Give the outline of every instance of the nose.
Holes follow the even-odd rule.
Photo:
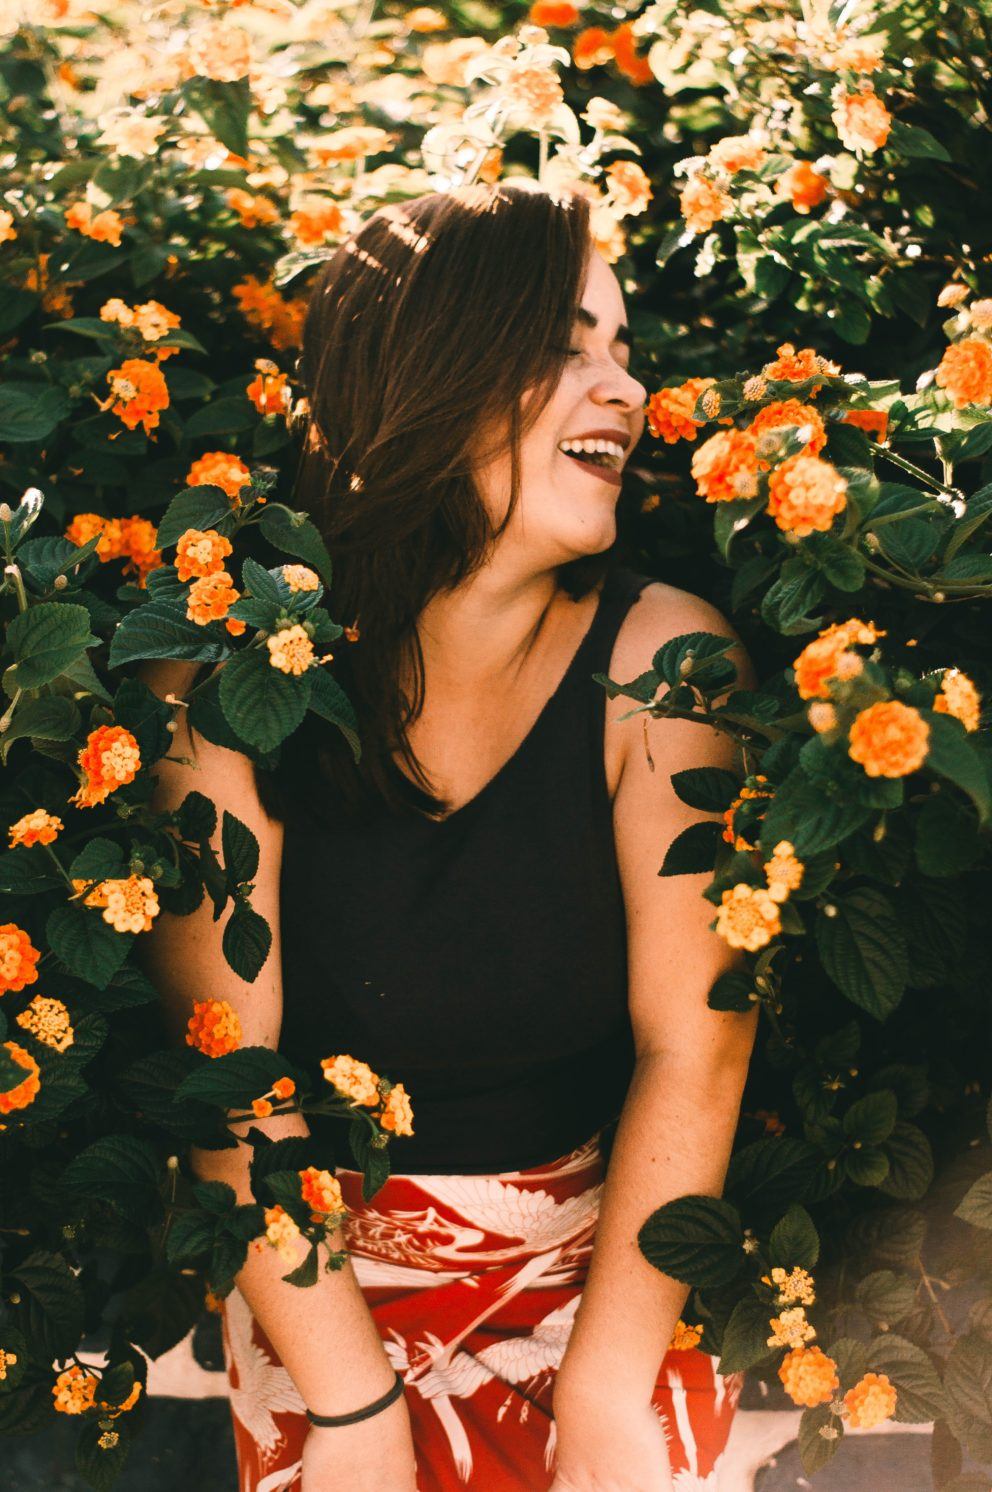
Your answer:
[[[627,370],[613,362],[611,367],[605,370],[598,379],[591,393],[593,398],[598,402],[614,405],[620,405],[631,411],[642,410],[647,402],[647,391],[645,386]]]

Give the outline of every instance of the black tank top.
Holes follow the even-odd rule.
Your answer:
[[[354,825],[287,820],[281,892],[284,1010],[280,1051],[308,1066],[319,1056],[349,1054],[405,1086],[412,1102],[414,1135],[390,1142],[391,1168],[398,1173],[485,1173],[536,1166],[569,1152],[619,1115],[633,1073],[634,1049],[628,1010],[626,926],[604,762],[605,690],[590,676],[608,672],[614,642],[625,614],[651,579],[614,564],[604,583],[593,620],[555,692],[518,748],[475,797],[441,821],[379,812]],[[337,1163],[353,1166],[340,1122],[312,1117],[313,1134],[337,1145]]]

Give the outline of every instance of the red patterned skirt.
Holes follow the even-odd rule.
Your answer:
[[[392,1365],[403,1375],[417,1456],[419,1492],[538,1492],[551,1486],[556,1432],[551,1406],[554,1378],[569,1337],[591,1253],[605,1170],[597,1135],[576,1150],[542,1167],[484,1175],[392,1175],[369,1203],[362,1201],[360,1172],[337,1169],[349,1215],[344,1230],[353,1266]],[[224,1302],[223,1333],[241,1492],[299,1492],[302,1445],[309,1426],[297,1388],[237,1289]],[[665,1428],[677,1492],[700,1492],[717,1487],[716,1468],[728,1437],[742,1380],[717,1374],[711,1357],[694,1348],[666,1354],[652,1400]]]

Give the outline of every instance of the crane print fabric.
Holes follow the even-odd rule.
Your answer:
[[[551,1389],[569,1337],[591,1253],[605,1172],[597,1136],[549,1165],[487,1175],[392,1175],[369,1203],[362,1200],[360,1172],[337,1169],[348,1214],[345,1234],[354,1269],[392,1364],[403,1376],[417,1453],[419,1492],[542,1492],[553,1478],[555,1442]],[[239,1472],[239,1492],[299,1492],[302,1445],[309,1427],[300,1394],[236,1288],[223,1303],[223,1334]],[[709,1355],[693,1349],[667,1352],[652,1400],[665,1428],[677,1492],[717,1492],[717,1466],[727,1441],[742,1379],[719,1376]]]

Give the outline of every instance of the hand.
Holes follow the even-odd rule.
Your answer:
[[[554,1407],[557,1430],[556,1471],[549,1492],[672,1492],[673,1486],[664,1428],[651,1404],[617,1401],[606,1384],[596,1399],[561,1398]]]
[[[417,1492],[415,1455],[409,1413],[402,1398],[378,1414],[352,1425],[332,1427],[311,1426],[303,1446],[301,1492]]]

